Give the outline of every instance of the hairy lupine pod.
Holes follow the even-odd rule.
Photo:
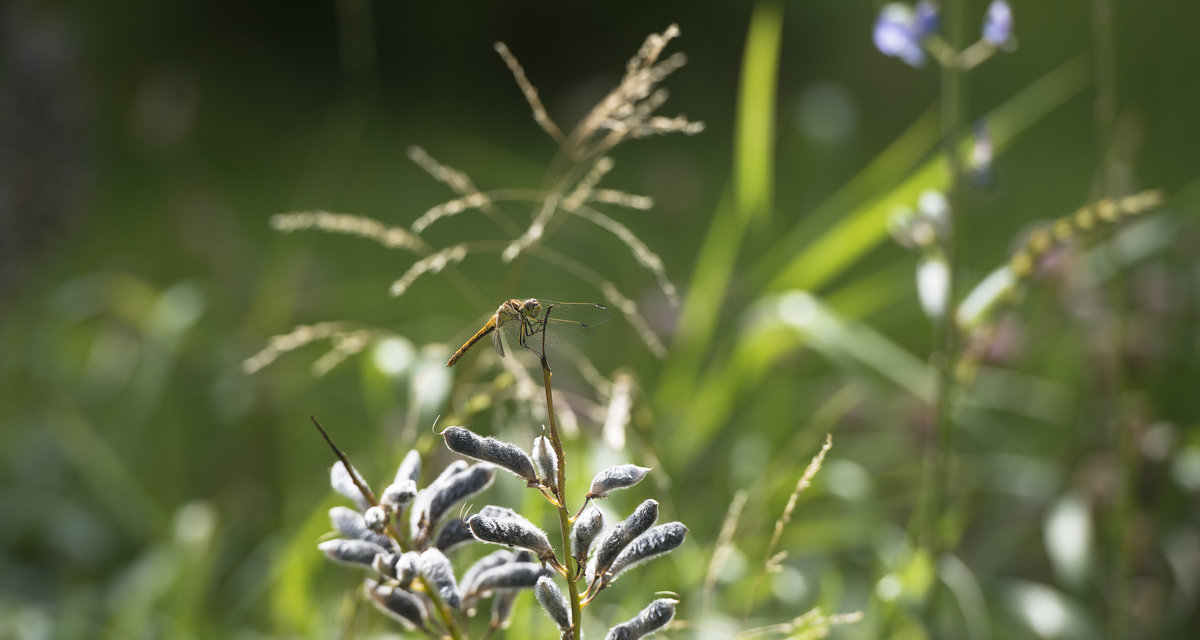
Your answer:
[[[461,590],[466,600],[470,600],[474,596],[476,591],[475,584],[479,576],[486,571],[513,561],[515,555],[509,550],[499,550],[482,557],[467,569],[463,576],[461,583]]]
[[[385,552],[376,555],[372,564],[372,568],[378,573],[383,576],[395,579],[397,577],[396,566],[400,559],[400,554],[389,552]]]
[[[386,487],[380,497],[380,504],[389,508],[394,512],[400,512],[408,503],[414,499],[417,493],[417,486],[414,480],[408,479],[398,482],[394,482]]]
[[[587,558],[593,542],[603,528],[604,523],[603,512],[593,504],[587,507],[579,516],[572,527],[570,540],[575,559],[578,565],[583,565]]]
[[[415,484],[419,483],[419,478],[422,465],[420,455],[416,450],[410,450],[406,455],[399,466],[393,482],[395,484],[403,485],[406,481],[410,480]]]
[[[619,554],[602,580],[602,584],[606,585],[614,581],[622,572],[643,562],[674,550],[681,545],[688,531],[687,527],[679,522],[671,522],[652,528],[636,539]]]
[[[532,460],[519,446],[490,437],[482,437],[462,427],[451,426],[441,433],[448,448],[460,454],[502,467],[530,483],[537,483],[537,477]]]
[[[566,599],[552,577],[543,576],[538,579],[535,589],[536,598],[543,607],[549,616],[561,630],[567,630],[571,628],[570,613]]]
[[[476,464],[438,484],[429,488],[430,493],[427,514],[430,529],[434,528],[448,510],[464,500],[481,492],[491,484],[495,477],[495,467],[489,464]]]
[[[496,593],[493,599],[490,626],[497,629],[507,629],[511,620],[513,608],[518,593],[515,589],[511,591],[504,591]]]
[[[462,599],[454,575],[452,566],[446,556],[436,549],[428,549],[421,553],[419,568],[420,572],[435,588],[445,603],[452,608],[458,609],[462,608]]]
[[[332,488],[342,495],[353,501],[360,511],[364,511],[372,505],[356,485],[352,477],[340,460],[331,467],[330,474],[330,483]],[[364,487],[368,486],[362,479],[360,474],[354,469],[354,475]]]
[[[337,539],[321,542],[317,548],[333,561],[346,565],[372,567],[375,559],[376,555],[387,552],[384,548],[374,543],[363,540]]]
[[[467,521],[474,536],[481,541],[512,547],[518,547],[530,550],[536,555],[539,561],[545,561],[554,558],[554,552],[546,534],[528,521],[523,519],[494,518],[476,514]]]
[[[407,589],[409,588],[419,572],[419,566],[421,554],[415,551],[409,551],[400,555],[395,564],[396,578],[401,587]]]
[[[653,526],[658,516],[658,502],[651,499],[645,501],[635,509],[633,513],[623,521],[615,525],[598,547],[593,558],[593,566],[589,567],[590,579],[594,579],[607,573],[619,554],[636,538]]]
[[[386,525],[387,521],[387,512],[380,506],[373,506],[364,511],[364,522],[367,528],[372,531],[377,533],[382,531]]]
[[[651,469],[630,464],[624,464],[607,468],[595,475],[592,481],[586,497],[590,499],[604,498],[612,491],[627,488],[640,482]]]
[[[525,518],[516,511],[510,508],[496,505],[484,505],[477,514],[489,517],[498,518],[524,520]]]
[[[533,588],[541,576],[551,576],[551,570],[536,562],[511,562],[485,570],[479,574],[472,586],[472,590],[480,597],[489,592],[501,589],[524,589]]]
[[[441,486],[455,475],[466,469],[469,465],[466,461],[456,460],[446,466],[438,476],[424,489],[419,490],[408,511],[410,523],[410,535],[417,536],[421,533],[421,524],[429,525],[428,513],[431,497],[440,490]]]
[[[633,618],[628,621],[610,629],[609,633],[605,636],[605,640],[636,640],[665,626],[670,622],[675,613],[676,600],[663,598],[654,601]]]
[[[375,606],[388,616],[399,621],[412,628],[427,631],[425,607],[419,599],[413,594],[390,585],[381,584],[373,580],[367,580],[364,586],[365,593]]]
[[[557,493],[557,483],[558,461],[556,454],[549,439],[544,436],[539,436],[534,440],[533,451],[533,459],[541,484],[547,488],[553,493]]]
[[[377,544],[386,549],[394,548],[394,542],[386,536],[369,530],[365,521],[363,514],[344,506],[335,506],[329,510],[331,524],[337,531],[347,538],[364,540]]]
[[[445,553],[465,542],[472,541],[474,538],[469,528],[464,520],[457,518],[446,523],[439,532],[435,542],[434,546]]]

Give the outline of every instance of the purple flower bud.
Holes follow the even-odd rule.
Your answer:
[[[376,556],[387,551],[383,547],[364,540],[336,539],[323,542],[318,545],[318,549],[333,561],[346,565],[372,567]]]
[[[462,427],[453,426],[446,429],[442,434],[448,448],[460,454],[502,467],[520,477],[528,483],[537,483],[537,477],[532,460],[523,450],[513,444],[490,437],[482,437]]]
[[[375,606],[388,616],[399,621],[409,627],[421,630],[428,630],[425,622],[426,615],[424,606],[415,595],[389,585],[384,585],[372,580],[367,580],[364,586],[364,591]]]
[[[932,36],[940,29],[940,16],[938,10],[938,6],[930,0],[922,0],[916,4],[914,8],[913,27],[914,36],[919,40]]]
[[[665,599],[656,599],[635,617],[624,623],[612,628],[606,636],[604,640],[635,640],[666,626],[674,616],[677,600]]]
[[[911,8],[898,2],[886,4],[881,10],[874,25],[873,36],[875,47],[886,56],[898,58],[913,67],[921,67],[925,61],[925,53],[922,46],[923,35],[921,31],[926,26],[918,24],[917,17]]]
[[[604,498],[612,491],[627,488],[640,482],[651,469],[630,464],[624,464],[604,469],[593,478],[587,495],[588,499]]]
[[[565,631],[571,629],[570,614],[566,600],[553,578],[544,576],[538,579],[535,590],[536,597],[549,616],[561,630]]]
[[[419,571],[434,587],[445,603],[452,608],[459,609],[462,605],[462,599],[454,577],[453,568],[446,556],[436,549],[428,549],[420,554]]]
[[[540,561],[545,561],[554,557],[554,552],[546,534],[526,520],[494,518],[476,514],[467,521],[474,536],[481,541],[512,547],[520,547],[534,552]]]
[[[1013,35],[1013,17],[1010,5],[1004,0],[993,0],[988,7],[982,30],[982,36],[984,40],[998,47],[1007,48],[1012,47]]]

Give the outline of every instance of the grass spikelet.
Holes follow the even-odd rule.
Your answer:
[[[748,599],[745,613],[748,614],[756,593],[765,575],[776,570],[782,560],[786,557],[786,553],[775,554],[775,550],[782,536],[783,530],[791,518],[799,496],[804,490],[810,486],[812,479],[821,468],[823,461],[833,442],[831,434],[827,434],[825,442],[819,452],[813,457],[797,482],[791,494],[782,513],[775,523],[772,536],[765,551],[763,564],[754,582]]]
[[[610,232],[630,248],[636,261],[654,275],[658,283],[660,289],[673,306],[679,306],[679,301],[677,291],[674,285],[667,277],[663,260],[646,245],[626,226],[606,215],[590,207],[580,206],[570,211],[580,217],[593,223]]]
[[[614,166],[612,159],[608,157],[603,157],[597,160],[585,176],[578,182],[573,190],[562,202],[562,208],[567,211],[574,211],[585,201],[595,187]]]
[[[427,252],[429,248],[420,238],[403,228],[391,226],[369,217],[320,211],[279,213],[271,217],[272,229],[285,233],[313,229],[326,232],[354,236],[372,240],[387,248],[399,248],[421,253]]]
[[[515,56],[503,42],[496,42],[494,47],[512,73],[517,84],[530,106],[535,121],[555,142],[562,144],[564,136],[560,128],[553,122],[544,106],[540,100],[537,90],[529,81],[523,68]]]
[[[638,210],[647,210],[652,209],[655,203],[653,197],[631,194],[615,189],[602,188],[592,190],[585,202],[598,202]]]
[[[436,252],[416,262],[398,279],[392,283],[389,291],[391,296],[396,297],[403,295],[416,279],[426,273],[438,273],[447,267],[461,262],[468,254],[467,244],[457,244]]]
[[[247,374],[253,374],[275,361],[279,356],[317,341],[361,334],[365,332],[374,337],[374,331],[351,327],[350,323],[340,322],[323,322],[311,325],[299,325],[286,334],[280,334],[269,338],[265,347],[257,353],[242,362],[242,371]]]

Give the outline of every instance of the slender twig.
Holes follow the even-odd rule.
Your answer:
[[[465,637],[459,628],[449,607],[442,598],[435,585],[429,582],[423,574],[418,573],[417,578],[433,605],[443,625],[454,640],[464,640]],[[342,464],[355,485],[366,500],[373,506],[380,506],[372,491],[361,480],[358,476],[345,453],[335,444],[330,436],[314,416],[310,414],[310,419]],[[394,524],[393,520],[390,516],[387,520],[386,530],[388,534],[399,546],[402,551],[407,551],[409,546]]]
[[[565,455],[559,435],[553,405],[551,385],[551,372],[546,355],[546,331],[543,329],[540,360],[543,376],[551,443],[558,461],[557,480],[558,511],[565,562],[565,567],[572,618],[571,637],[575,640],[581,640],[581,603],[575,578],[578,572],[570,539],[570,515],[566,500],[565,477]],[[547,323],[554,306],[549,306],[542,319],[542,323]]]

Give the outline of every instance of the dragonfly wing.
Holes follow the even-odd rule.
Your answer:
[[[575,322],[590,327],[594,327],[607,321],[612,317],[609,309],[603,305],[592,303],[571,303],[540,300],[544,314],[546,309],[552,305],[549,317],[551,321],[558,319]]]
[[[494,331],[492,337],[493,343],[500,357],[505,357],[505,352],[501,335],[502,331]],[[502,330],[512,323],[508,323],[501,326]]]
[[[545,323],[534,323],[534,329],[537,333],[532,339],[540,343],[542,333],[545,332],[546,344],[550,345],[575,344],[589,340],[595,337],[595,332],[588,326],[575,321],[557,320],[552,317]]]

